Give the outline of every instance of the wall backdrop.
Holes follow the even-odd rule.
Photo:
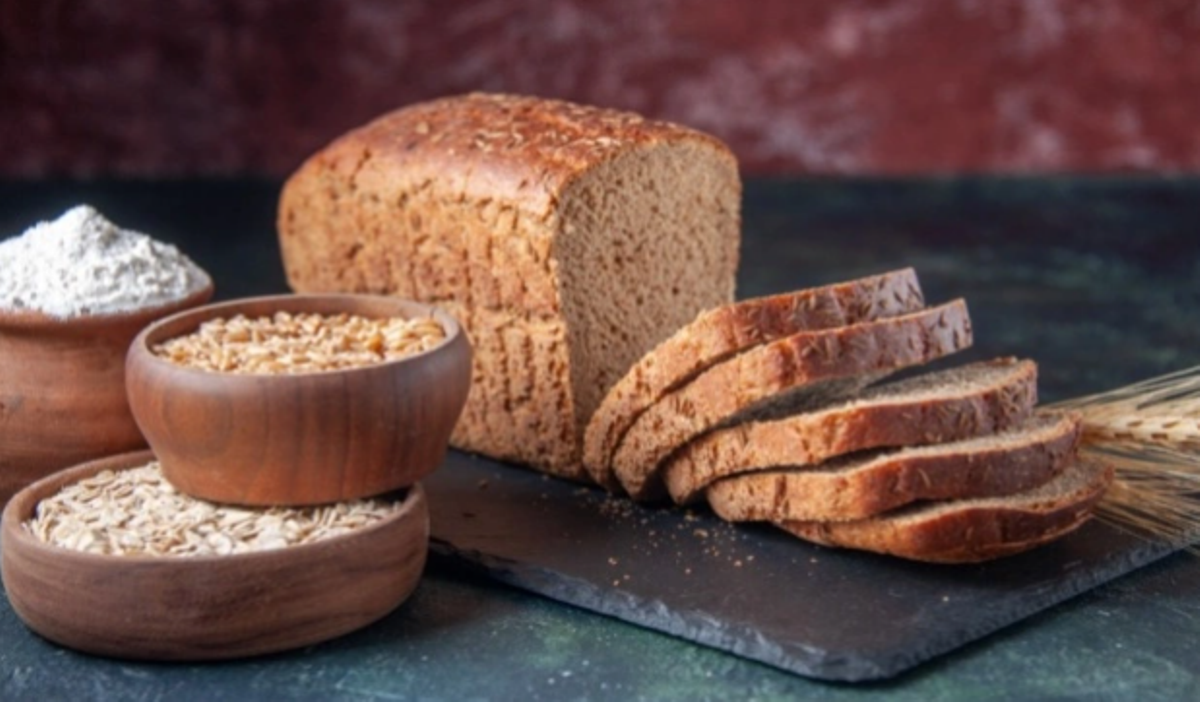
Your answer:
[[[285,174],[334,136],[394,107],[436,96],[479,89],[530,93],[627,108],[709,130],[730,142],[747,173],[922,174],[957,172],[1058,172],[1195,171],[1200,169],[1200,1],[1185,0],[0,0],[0,177],[123,175]]]

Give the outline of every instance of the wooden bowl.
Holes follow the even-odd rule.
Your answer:
[[[470,383],[471,347],[455,319],[434,307],[390,297],[357,295],[284,295],[215,304],[183,312],[150,325],[131,345],[127,363],[127,387],[132,412],[171,483],[187,494],[217,502],[250,505],[307,505],[340,501],[386,493],[416,482],[442,464],[452,429],[464,405]],[[291,375],[251,375],[214,372],[178,365],[155,355],[150,348],[166,340],[193,332],[203,321],[242,314],[251,318],[280,312],[351,313],[373,318],[431,315],[446,329],[446,339],[431,350],[397,360],[352,369]]]
[[[140,448],[146,445],[127,404],[125,385],[125,356],[132,340],[148,324],[161,317],[207,302],[214,292],[210,281],[202,290],[174,303],[125,314],[94,315],[61,320],[40,313],[0,311],[0,506],[24,486],[52,472],[91,459]]]
[[[37,503],[65,486],[107,469],[117,470],[142,465],[154,459],[151,452],[143,451],[90,462],[47,477],[22,490],[9,503],[0,522],[3,585],[15,611],[29,627],[51,641],[89,653],[132,659],[188,661],[235,658],[280,651],[317,643],[356,630],[388,614],[412,593],[424,568],[428,538],[428,507],[420,485],[409,488],[401,506],[384,520],[340,536],[271,551],[204,557],[105,556],[75,551],[40,542],[21,525],[33,516]]]

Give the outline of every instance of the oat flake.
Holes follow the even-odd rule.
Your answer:
[[[178,492],[166,480],[157,462],[116,471],[107,470],[64,487],[38,503],[34,517],[22,525],[37,540],[62,548],[109,556],[219,556],[277,549],[312,543],[370,526],[394,514],[403,502],[387,499],[363,499],[310,507],[282,507],[260,508],[219,505]]]

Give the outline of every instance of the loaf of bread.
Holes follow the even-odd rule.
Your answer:
[[[803,331],[843,326],[918,311],[924,304],[917,276],[911,267],[851,281],[741,301],[706,311],[641,358],[607,394],[586,427],[583,463],[596,482],[615,492],[621,488],[611,469],[612,455],[628,429],[644,411],[670,391],[691,380],[702,371],[749,348]]]
[[[852,399],[807,412],[760,421],[745,422],[711,432],[685,445],[664,463],[663,478],[674,501],[686,505],[701,497],[708,486],[723,477],[785,466],[811,466],[848,453],[878,448],[932,444],[992,433],[1020,423],[1032,412],[1037,396],[1037,367],[1033,361],[1004,358],[955,367],[869,388]]]
[[[390,113],[341,137],[309,159],[285,184],[278,211],[279,237],[288,280],[297,292],[339,291],[389,294],[438,304],[462,321],[474,347],[473,384],[466,407],[451,440],[454,446],[575,479],[587,479],[581,460],[583,428],[607,391],[640,357],[704,310],[732,302],[738,258],[741,186],[734,156],[717,138],[676,125],[646,120],[634,114],[527,97],[473,94],[415,105]]]
[[[472,93],[418,104],[387,114],[339,138],[306,161],[284,186],[277,226],[288,281],[297,292],[357,292],[396,295],[442,306],[462,323],[474,347],[472,391],[450,442],[459,448],[629,493],[634,499],[657,499],[669,491],[683,503],[705,494],[726,519],[770,521],[808,540],[934,561],[975,561],[1021,551],[1068,532],[1085,521],[1112,478],[1108,467],[1074,459],[1080,427],[1072,415],[1030,415],[1037,396],[1034,364],[1010,359],[945,371],[862,392],[887,374],[959,351],[973,342],[970,320],[963,300],[926,309],[912,270],[732,304],[739,249],[741,185],[734,156],[719,140],[697,131],[628,113],[529,97]],[[896,450],[827,459],[882,446]]]

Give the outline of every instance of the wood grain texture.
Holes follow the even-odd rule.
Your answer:
[[[65,486],[104,470],[117,470],[146,464],[154,455],[145,450],[95,461],[55,474],[21,491],[7,506],[1,522],[3,584],[14,609],[30,628],[56,643],[90,653],[125,658],[172,661],[227,659],[257,655],[310,645],[358,629],[386,615],[406,599],[417,584],[425,563],[429,526],[426,498],[419,484],[409,489],[401,507],[383,522],[323,541],[264,552],[212,557],[121,557],[87,554],[44,544],[25,531],[21,524],[30,518],[39,501]]]
[[[206,302],[214,292],[211,284],[184,299],[170,304],[126,314],[101,315],[62,320],[31,312],[0,312],[0,506],[17,491],[53,471],[88,460],[145,447],[145,443],[126,402],[124,360],[132,339],[153,320]]]
[[[470,382],[470,345],[454,318],[436,308],[395,298],[348,295],[266,296],[207,306],[169,318],[146,329],[132,344],[127,363],[128,393],[133,414],[172,484],[187,494],[219,502],[247,505],[309,505],[373,496],[413,484],[442,463],[451,431],[464,404]],[[286,375],[240,375],[210,372],[176,365],[151,353],[152,345],[193,331],[206,320],[243,314],[251,318],[278,311],[357,314],[369,317],[433,315],[447,331],[447,339],[432,350],[399,360],[341,371]]]

